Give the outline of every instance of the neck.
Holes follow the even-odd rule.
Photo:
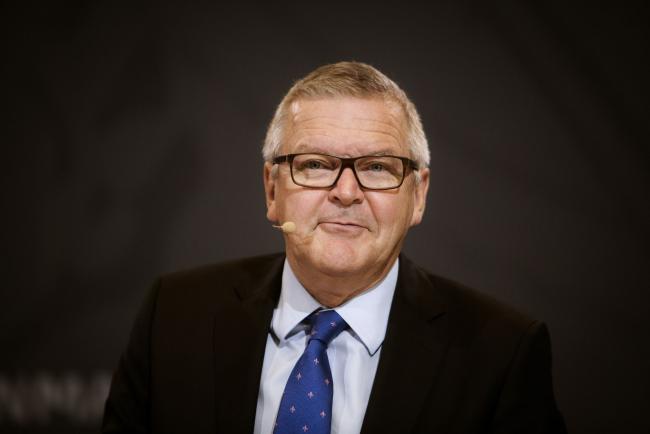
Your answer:
[[[314,268],[301,266],[299,261],[295,261],[293,257],[287,256],[288,261],[297,279],[314,298],[322,305],[329,308],[337,307],[379,283],[386,276],[397,259],[397,255],[393,255],[384,265],[372,270],[364,270],[358,273],[344,275],[325,272]]]

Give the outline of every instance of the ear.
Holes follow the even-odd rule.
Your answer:
[[[415,226],[421,222],[424,212],[426,203],[426,199],[429,186],[429,178],[430,172],[428,168],[419,169],[420,177],[420,183],[415,183],[414,190],[414,207],[410,227]]]
[[[275,205],[275,193],[276,181],[277,177],[274,177],[272,173],[273,166],[270,162],[265,162],[263,170],[263,177],[267,210],[267,218],[269,221],[277,223],[278,222],[276,206]]]

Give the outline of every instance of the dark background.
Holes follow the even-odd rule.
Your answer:
[[[366,5],[305,2],[231,6],[201,3],[181,7],[158,3],[120,7],[111,2],[53,3],[47,6],[4,7],[2,14],[2,176],[0,323],[0,432],[96,432],[110,372],[115,367],[137,309],[150,282],[160,273],[226,259],[281,250],[281,238],[265,220],[260,150],[266,127],[276,106],[293,81],[323,63],[354,59],[375,65],[401,85],[418,107],[431,145],[431,184],[425,221],[408,236],[406,253],[430,270],[485,291],[547,322],[552,335],[556,397],[571,433],[650,433],[650,370],[648,270],[649,242],[648,10],[646,6],[573,7],[558,1],[535,6],[521,2]]]

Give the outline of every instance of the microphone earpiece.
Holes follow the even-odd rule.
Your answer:
[[[281,225],[273,225],[274,229],[275,228],[281,229],[286,234],[292,233],[296,231],[296,227],[295,223],[291,221],[287,221]]]

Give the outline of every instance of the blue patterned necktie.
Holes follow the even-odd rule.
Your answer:
[[[348,327],[347,323],[333,310],[315,312],[310,316],[311,330],[307,347],[294,367],[288,380],[282,397],[275,424],[274,434],[330,434],[333,393],[333,384],[328,357],[326,352],[328,344],[340,333]]]

